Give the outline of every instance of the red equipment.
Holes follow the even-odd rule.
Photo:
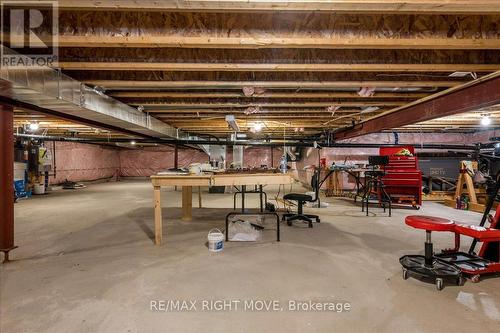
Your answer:
[[[385,174],[382,178],[386,190],[394,204],[405,204],[410,205],[418,210],[422,204],[422,172],[419,170],[417,157],[413,156],[402,156],[394,155],[403,149],[407,149],[414,156],[414,146],[399,146],[397,147],[381,147],[379,154],[382,156],[389,156],[389,163],[382,167]]]
[[[415,228],[426,230],[425,256],[415,256],[409,255],[399,258],[403,268],[403,278],[408,279],[408,271],[422,276],[435,278],[437,290],[443,289],[443,278],[454,278],[458,285],[462,283],[462,274],[469,276],[474,283],[479,281],[481,275],[500,272],[500,205],[498,205],[494,216],[487,215],[490,223],[490,227],[471,225],[440,218],[425,216],[408,216],[405,220],[406,224]],[[433,254],[432,244],[430,235],[432,231],[441,232],[453,232],[455,236],[455,245],[453,249],[444,250],[439,254]],[[468,253],[459,251],[461,235],[471,237],[475,240]],[[474,253],[475,242],[483,242],[478,254]]]

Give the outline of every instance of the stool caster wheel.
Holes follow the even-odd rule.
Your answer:
[[[471,278],[471,281],[474,283],[478,283],[480,280],[480,276],[479,274],[475,274],[477,275],[473,275]]]
[[[403,269],[402,272],[402,276],[404,280],[407,280],[409,277],[409,273],[407,269]]]
[[[443,279],[441,278],[437,278],[435,282],[436,282],[436,287],[438,291],[440,291],[444,288]]]

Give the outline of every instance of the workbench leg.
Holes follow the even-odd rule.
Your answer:
[[[199,186],[198,189],[198,194],[199,208],[202,208],[202,199],[201,186]]]
[[[245,211],[245,197],[246,189],[246,185],[242,185],[241,191],[242,195],[242,213],[246,212]]]
[[[161,187],[155,185],[154,190],[154,203],[155,225],[155,244],[157,245],[161,245],[162,241],[162,218],[161,197]]]
[[[182,220],[187,221],[191,221],[192,219],[192,186],[183,186],[182,189]]]
[[[259,192],[260,208],[260,209],[261,214],[264,210],[263,201],[263,186],[261,185],[259,185]]]

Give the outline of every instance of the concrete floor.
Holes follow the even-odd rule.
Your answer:
[[[439,293],[433,285],[412,279],[402,280],[398,258],[405,253],[422,253],[424,232],[404,226],[404,216],[417,213],[413,210],[395,209],[390,219],[378,209],[367,219],[351,201],[328,198],[330,208],[308,209],[321,215],[322,223],[312,228],[282,226],[282,243],[274,242],[274,232],[266,230],[262,243],[228,243],[222,253],[210,254],[205,246],[207,231],[214,227],[222,228],[224,217],[232,203],[231,194],[204,194],[205,209],[193,209],[194,221],[185,223],[180,220],[180,192],[164,190],[164,245],[158,248],[152,244],[153,211],[151,185],[146,181],[123,181],[118,183],[95,184],[79,191],[62,191],[16,204],[16,244],[20,247],[12,253],[14,261],[1,266],[0,331],[8,333],[27,332],[331,332],[440,332],[497,331],[500,326],[500,279],[490,278],[475,284],[468,282],[462,287],[449,286]],[[276,300],[285,311],[246,311],[242,303],[231,311],[202,311],[202,300]],[[294,312],[287,309],[289,300],[333,302],[348,302],[352,308],[343,313],[308,311]],[[425,203],[419,214],[439,215],[478,223],[480,214],[459,211],[434,203]],[[197,301],[197,311],[151,311],[151,300]],[[435,233],[436,248],[451,245],[452,235]]]

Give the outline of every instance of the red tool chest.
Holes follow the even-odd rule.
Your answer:
[[[416,208],[420,207],[422,203],[422,173],[418,167],[418,160],[416,156],[403,156],[393,155],[405,148],[414,155],[414,148],[411,146],[399,146],[397,147],[384,147],[380,148],[380,156],[389,156],[389,161],[388,165],[382,167],[385,173],[384,177],[382,178],[386,191],[390,195],[392,203],[397,204],[411,205]]]

